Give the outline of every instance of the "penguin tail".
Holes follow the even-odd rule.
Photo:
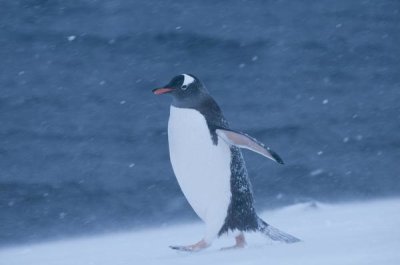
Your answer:
[[[267,223],[260,218],[258,218],[258,231],[275,241],[285,242],[286,243],[293,243],[300,242],[301,240],[272,226]]]

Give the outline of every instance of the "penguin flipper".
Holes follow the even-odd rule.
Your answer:
[[[228,129],[218,128],[215,133],[227,143],[238,147],[247,149],[262,155],[280,164],[284,164],[284,163],[280,156],[268,147],[265,147],[265,145],[254,138],[244,133],[239,132]]]

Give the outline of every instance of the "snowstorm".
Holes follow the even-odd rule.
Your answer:
[[[400,58],[400,2],[396,0],[371,1],[353,0],[290,1],[286,0],[176,1],[81,0],[77,1],[17,0],[0,1],[0,265],[111,264],[347,264],[400,264]],[[260,226],[263,220],[287,235],[286,241]],[[234,244],[242,230],[247,241],[239,247],[221,250]]]

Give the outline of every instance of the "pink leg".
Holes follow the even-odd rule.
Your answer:
[[[203,239],[195,244],[186,246],[170,246],[170,248],[177,250],[191,252],[196,252],[206,248],[210,246],[210,244],[209,244]]]
[[[244,248],[246,246],[246,242],[244,234],[242,232],[237,236],[235,238],[236,244],[234,246],[222,248],[221,250],[226,250],[235,249]]]

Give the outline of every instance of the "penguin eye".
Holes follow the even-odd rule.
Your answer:
[[[189,87],[187,85],[183,85],[181,88],[183,90],[185,90]]]

